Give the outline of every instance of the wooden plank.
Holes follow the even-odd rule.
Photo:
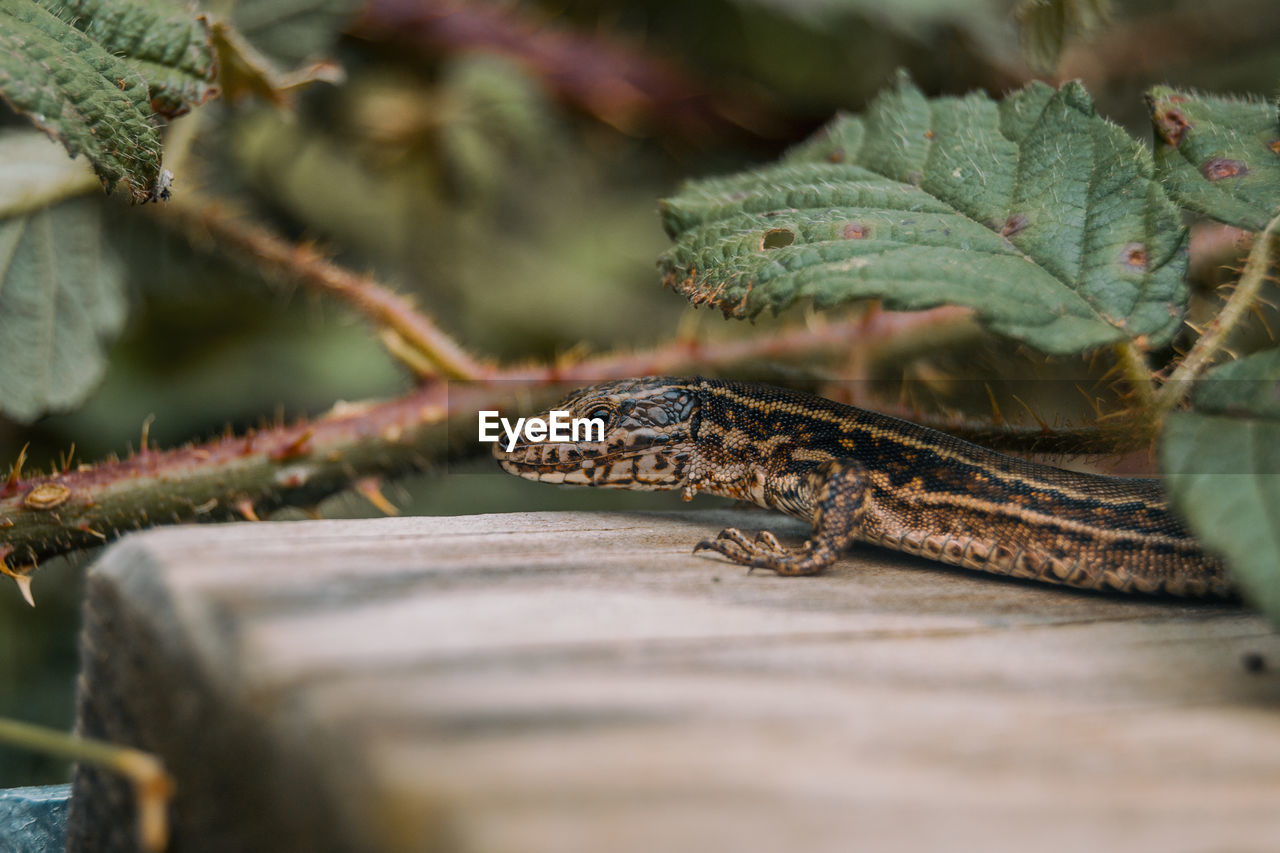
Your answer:
[[[178,776],[177,850],[568,851],[803,850],[1280,850],[1280,639],[1262,619],[1234,606],[1108,597],[995,579],[868,547],[817,578],[780,578],[690,553],[691,544],[729,524],[798,536],[801,526],[752,510],[679,514],[544,513],[166,529],[127,538],[102,557],[88,582],[80,720],[83,730],[158,751]],[[72,807],[72,850],[126,850],[128,795],[102,776],[80,772]],[[1249,655],[1262,655],[1264,672],[1243,665]]]

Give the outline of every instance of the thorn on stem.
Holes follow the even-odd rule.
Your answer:
[[[989,384],[983,383],[987,392],[991,407],[992,413],[992,423],[995,425],[1003,425],[1005,421],[995,396],[993,390]]]
[[[32,579],[30,575],[15,575],[14,579],[25,601],[33,608],[35,607],[31,586]]]
[[[1038,424],[1042,432],[1047,433],[1053,433],[1052,428],[1024,401],[1015,394],[1014,399],[1025,409]]]
[[[314,433],[314,428],[309,427],[284,446],[275,450],[270,453],[270,458],[277,461],[285,460],[305,455],[309,451],[307,446]]]
[[[381,478],[375,477],[365,477],[355,483],[355,489],[360,494],[376,508],[388,516],[399,516],[399,509],[384,496],[381,491]]]
[[[83,523],[77,526],[78,531],[79,530],[103,541],[107,541],[107,535],[86,523]]]
[[[232,504],[233,509],[241,515],[245,520],[257,522],[261,520],[257,515],[254,509],[253,502],[247,498],[243,498],[236,501]]]
[[[31,607],[35,606],[34,600],[31,588],[32,576],[36,568],[34,564],[11,568],[4,563],[3,559],[14,550],[12,545],[7,544],[0,547],[0,572],[12,578],[17,585],[23,597]]]
[[[155,413],[150,413],[144,419],[141,427],[140,446],[139,455],[146,455],[149,451],[149,434],[150,428],[155,419]]]
[[[0,489],[0,497],[13,493],[16,489],[18,481],[21,479],[22,469],[26,460],[29,443],[23,445],[12,467],[5,485],[3,489]]]

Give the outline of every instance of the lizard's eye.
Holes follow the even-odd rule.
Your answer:
[[[588,419],[593,420],[598,420],[602,421],[607,425],[610,415],[610,411],[606,408],[601,407],[594,410],[588,415]]]

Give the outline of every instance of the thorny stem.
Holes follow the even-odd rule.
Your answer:
[[[653,350],[614,354],[570,364],[518,367],[493,373],[481,383],[431,381],[403,397],[377,403],[341,404],[317,419],[164,451],[144,449],[127,458],[42,476],[14,476],[0,484],[0,571],[27,585],[38,561],[110,540],[128,530],[160,524],[244,518],[281,505],[309,505],[360,480],[422,468],[451,452],[451,439],[470,438],[466,445],[474,451],[475,410],[523,406],[557,391],[552,382],[586,384],[604,379],[701,369],[715,370],[753,358],[789,358],[852,347],[858,330],[854,324],[826,324],[720,343],[675,342]]]
[[[0,741],[67,759],[98,765],[123,775],[133,784],[138,812],[139,843],[143,850],[160,851],[167,847],[169,831],[167,812],[174,790],[174,781],[164,768],[159,758],[147,752],[94,739],[80,737],[57,730],[9,719],[0,718]]]
[[[1210,364],[1254,304],[1273,261],[1271,250],[1272,239],[1280,225],[1280,215],[1276,215],[1256,237],[1236,287],[1227,302],[1156,395],[1154,400],[1156,415],[1161,419],[1181,402],[1189,391],[1192,383]]]
[[[343,300],[381,326],[394,332],[397,337],[418,353],[444,377],[452,379],[475,379],[488,372],[485,366],[471,356],[407,298],[390,290],[371,277],[356,274],[328,260],[313,246],[293,244],[257,225],[243,221],[218,204],[192,192],[160,209],[157,220],[180,231],[194,243],[211,242],[264,274],[278,276]],[[420,370],[419,361],[409,365]]]
[[[480,409],[525,408],[563,391],[559,383],[575,386],[636,375],[719,371],[753,361],[795,360],[821,353],[846,353],[852,348],[880,343],[860,319],[836,323],[822,322],[721,342],[678,340],[653,349],[612,354],[570,363],[525,366],[493,371],[484,382],[429,382],[403,397],[383,402],[340,405],[317,419],[163,451],[146,448],[128,458],[46,475],[19,477],[0,484],[0,571],[28,584],[38,561],[104,542],[132,529],[161,524],[248,518],[281,505],[308,505],[363,480],[366,496],[377,490],[368,480],[422,468],[453,453],[475,452],[475,412]],[[1052,437],[1040,429],[1029,435],[1034,449],[1043,449]],[[923,311],[919,322],[935,322]],[[954,423],[938,425],[956,431]]]
[[[1150,411],[1155,401],[1156,389],[1152,380],[1152,373],[1144,355],[1131,340],[1114,345],[1113,352],[1117,360],[1120,373],[1127,386],[1136,396],[1137,408],[1145,412]]]

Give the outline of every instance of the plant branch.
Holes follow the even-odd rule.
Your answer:
[[[927,311],[870,326],[861,318],[839,322],[820,321],[724,341],[676,340],[651,349],[613,353],[572,362],[493,369],[480,381],[452,382],[436,379],[399,398],[388,401],[340,405],[318,418],[163,451],[144,446],[129,457],[51,474],[24,477],[18,464],[0,487],[0,571],[13,577],[26,592],[39,561],[105,542],[129,530],[164,524],[249,518],[283,505],[308,505],[358,484],[364,494],[376,497],[379,479],[473,452],[477,410],[529,406],[564,393],[562,388],[633,376],[693,372],[719,373],[732,366],[755,362],[812,361],[817,354],[844,356],[860,347],[875,347],[913,322],[932,329],[940,322]],[[1026,444],[1035,452],[1056,452],[1062,439],[1076,449],[1087,430],[996,430],[994,438]],[[965,435],[967,424],[939,423],[942,428]],[[994,436],[988,425],[981,437]]]
[[[485,375],[489,370],[470,355],[406,297],[394,292],[371,277],[356,274],[328,260],[314,246],[291,243],[258,225],[241,220],[222,206],[196,193],[187,193],[181,202],[176,200],[160,209],[157,216],[161,223],[177,230],[196,245],[210,243],[264,275],[282,278],[319,292],[341,299],[382,327],[389,330],[447,379],[472,379]],[[422,369],[422,360],[407,362],[414,371]]]
[[[152,525],[248,518],[283,505],[309,505],[360,480],[407,472],[474,446],[475,413],[478,409],[526,405],[533,399],[560,393],[558,382],[579,384],[645,374],[717,369],[752,358],[799,358],[817,353],[847,350],[857,338],[857,324],[826,324],[717,343],[678,341],[650,350],[612,354],[575,363],[495,370],[483,382],[434,381],[391,401],[339,405],[320,418],[163,451],[145,447],[127,458],[52,474],[23,477],[19,464],[0,485],[0,571],[27,585],[39,561],[111,540],[124,532]]]
[[[167,846],[169,832],[168,821],[168,806],[174,791],[174,782],[157,757],[141,750],[74,735],[57,730],[0,717],[0,740],[18,746],[72,760],[94,764],[121,774],[133,784],[137,803],[139,843],[143,850],[160,851]]]
[[[1144,412],[1149,412],[1154,405],[1156,392],[1152,379],[1152,372],[1149,367],[1144,354],[1131,340],[1114,345],[1113,350],[1121,377],[1124,379],[1126,387],[1136,396],[1136,408]]]
[[[1273,238],[1280,225],[1280,215],[1276,215],[1256,237],[1239,280],[1230,298],[1158,392],[1155,398],[1156,413],[1161,418],[1176,407],[1186,397],[1192,382],[1207,368],[1254,305],[1274,259],[1271,250]]]

